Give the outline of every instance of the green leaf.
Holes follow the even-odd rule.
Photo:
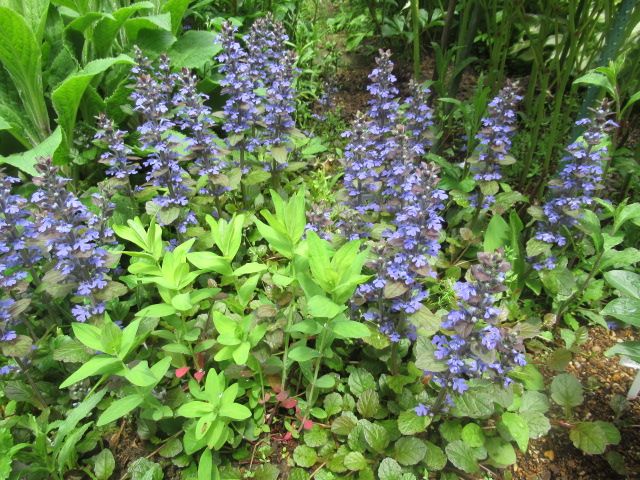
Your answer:
[[[611,424],[607,422],[598,421],[594,422],[581,422],[575,425],[571,430],[569,435],[571,440],[575,447],[588,454],[594,455],[604,453],[605,449],[608,444],[617,444],[620,440],[620,435],[617,429]]]
[[[355,471],[364,470],[367,466],[367,462],[363,454],[359,452],[349,452],[345,457],[343,461],[344,465],[348,470]]]
[[[365,441],[374,452],[383,453],[389,444],[390,440],[388,432],[383,426],[366,421],[361,422],[365,422],[363,428]]]
[[[472,449],[461,440],[456,440],[446,445],[445,451],[448,458],[454,466],[468,473],[479,473],[479,467],[475,456]]]
[[[305,362],[320,356],[320,353],[316,350],[303,345],[298,345],[289,352],[288,357],[291,360],[299,362]]]
[[[485,252],[490,252],[505,246],[509,243],[510,233],[510,228],[506,221],[499,215],[494,215],[490,221],[485,234],[483,247]]]
[[[571,374],[566,373],[556,376],[552,381],[550,389],[552,399],[561,406],[568,408],[577,406],[582,404],[584,400],[582,384]]]
[[[2,354],[9,357],[23,357],[27,355],[32,351],[32,347],[33,341],[30,336],[22,335],[17,335],[16,339],[6,342],[2,342],[1,345]]]
[[[236,403],[232,403],[230,404],[222,405],[219,411],[219,415],[221,416],[230,418],[234,420],[245,420],[251,416],[251,412],[246,406]]]
[[[39,144],[30,150],[5,157],[0,156],[0,165],[5,163],[13,166],[32,176],[38,176],[35,166],[40,159],[53,157],[54,153],[62,142],[62,132],[60,127],[57,127],[54,132]]]
[[[140,457],[129,465],[127,469],[127,473],[131,480],[163,480],[164,476],[161,466],[157,463],[151,461],[144,457]]]
[[[213,464],[212,454],[210,449],[204,449],[200,457],[198,464],[198,480],[212,480]]]
[[[605,353],[606,356],[621,355],[626,356],[639,363],[640,363],[640,341],[627,341],[615,345],[607,350]]]
[[[502,441],[500,438],[492,437],[486,440],[486,448],[490,459],[499,467],[503,468],[515,464],[517,459],[515,451],[513,447],[510,443]]]
[[[640,300],[640,274],[623,270],[613,270],[605,273],[604,277],[608,284],[620,291],[621,294]]]
[[[323,404],[324,409],[328,416],[336,415],[342,411],[343,406],[343,402],[342,398],[340,394],[336,392],[332,392],[327,395],[324,399]]]
[[[318,458],[315,450],[305,445],[300,445],[295,448],[293,454],[293,458],[296,464],[297,465],[304,468],[310,468],[316,463]]]
[[[481,447],[485,441],[485,437],[482,428],[478,424],[474,423],[469,423],[463,427],[461,438],[468,446],[473,447]]]
[[[122,364],[119,359],[108,356],[96,356],[84,364],[64,381],[59,388],[65,388],[89,377],[95,375],[108,373],[112,373],[121,368]]]
[[[406,435],[414,435],[423,433],[431,422],[431,417],[427,416],[418,416],[413,409],[411,409],[400,413],[398,417],[398,428],[401,434]]]
[[[427,450],[425,458],[425,464],[429,470],[437,471],[442,470],[445,466],[447,462],[447,458],[443,450],[438,446],[431,442],[427,441],[425,443]]]
[[[94,467],[94,473],[98,480],[108,480],[114,472],[116,464],[115,459],[111,451],[107,447],[99,453],[93,457]]]
[[[384,458],[381,462],[378,468],[378,476],[379,480],[402,480],[402,468],[394,459],[390,458]]]
[[[503,413],[501,418],[502,422],[511,436],[516,442],[523,453],[527,451],[529,436],[529,430],[527,422],[521,416],[516,413],[510,412]]]
[[[640,328],[640,299],[626,297],[622,297],[613,300],[606,305],[600,312],[601,315],[605,315],[613,317],[623,322]]]
[[[124,377],[131,383],[136,386],[143,387],[148,387],[156,384],[157,380],[149,368],[147,361],[141,361],[132,368],[125,367],[124,373]]]
[[[113,402],[100,416],[96,424],[98,427],[106,425],[126,415],[139,406],[145,398],[141,395],[135,394],[133,395],[129,395]]]
[[[49,125],[38,125],[38,120],[48,121],[41,84],[41,51],[36,38],[24,17],[10,8],[0,6],[0,62],[9,74],[20,93],[26,109],[33,123],[39,127],[44,127],[48,129]]]
[[[520,413],[527,412],[531,412],[546,413],[549,409],[549,404],[547,396],[542,393],[533,391],[525,391],[522,396],[520,405],[519,410]]]
[[[146,307],[136,313],[136,317],[149,318],[162,318],[176,313],[176,308],[171,305],[163,303],[164,304],[157,304]]]
[[[190,310],[193,306],[190,300],[190,293],[182,293],[184,294],[179,294],[175,296],[171,299],[171,305],[177,310],[182,312]]]
[[[215,42],[216,36],[215,32],[203,31],[192,31],[185,32],[171,48],[168,53],[170,59],[173,66],[177,68],[203,68],[207,62],[213,63],[213,59],[221,50],[220,44]]]
[[[539,391],[543,390],[545,387],[544,382],[544,378],[538,369],[533,364],[528,364],[523,367],[518,367],[509,373],[509,377],[522,382],[528,390]]]
[[[550,424],[549,420],[543,413],[535,411],[521,411],[520,414],[527,424],[529,431],[529,437],[534,439],[539,438],[546,434],[550,429]]]
[[[253,263],[248,263],[244,265],[233,271],[233,276],[238,277],[245,275],[262,272],[268,269],[267,265],[260,263],[255,263],[251,262]]]
[[[161,12],[168,12],[171,16],[171,32],[177,35],[180,29],[181,23],[187,9],[191,0],[167,0],[163,2],[162,8]]]
[[[372,374],[366,370],[361,368],[357,368],[350,374],[348,379],[348,383],[351,393],[357,397],[363,394],[367,390],[374,390],[376,387],[376,383],[374,378]]]
[[[193,252],[187,254],[187,260],[200,270],[211,271],[225,275],[231,275],[233,272],[228,260],[220,256],[210,252]]]
[[[332,433],[338,435],[342,435],[346,436],[355,428],[358,423],[357,419],[352,412],[344,412],[332,422],[331,429]]]
[[[97,23],[93,32],[93,42],[97,52],[101,55],[105,55],[109,48],[113,46],[115,37],[117,33],[127,19],[139,10],[150,9],[154,9],[154,4],[149,1],[142,1],[118,9],[113,12],[110,17],[106,17]]]
[[[68,412],[64,421],[59,425],[53,444],[54,449],[58,449],[61,445],[65,437],[72,431],[73,431],[81,420],[88,416],[103,398],[107,391],[106,387],[93,394],[88,396],[76,407]]]
[[[333,333],[340,338],[364,338],[370,336],[371,333],[368,327],[362,323],[350,320],[338,320],[331,322],[330,327]]]
[[[418,337],[415,345],[416,367],[424,371],[437,372],[441,372],[446,370],[447,366],[445,362],[436,359],[434,353],[436,348],[428,337]]]
[[[56,121],[62,130],[67,146],[71,146],[73,136],[77,112],[82,98],[92,79],[97,75],[103,72],[115,64],[133,64],[134,62],[131,58],[126,55],[120,55],[119,57],[99,59],[88,63],[82,70],[68,77],[54,90],[51,95],[52,104],[58,116]]]
[[[614,215],[613,226],[613,233],[616,233],[620,227],[630,220],[635,220],[640,218],[640,203],[633,203],[630,205],[626,205],[621,209],[616,211]]]
[[[640,250],[630,247],[623,250],[608,250],[602,255],[599,267],[600,271],[606,271],[613,267],[619,268],[633,265],[640,261]]]
[[[473,389],[473,388],[466,391],[463,395],[459,395],[454,398],[455,406],[452,411],[453,415],[457,417],[467,417],[478,418],[487,417],[493,414],[494,410],[494,395],[490,392],[479,389]]]
[[[346,306],[342,305],[338,305],[325,296],[317,295],[309,299],[307,306],[310,314],[316,317],[332,319],[345,310]]]
[[[427,452],[427,447],[420,439],[413,437],[402,437],[394,444],[394,453],[393,458],[399,462],[402,465],[408,466],[417,464],[423,460]]]
[[[605,75],[598,73],[594,71],[591,71],[573,81],[574,84],[584,84],[593,85],[599,87],[604,88],[614,97],[616,97],[616,93],[613,86],[609,80]]]
[[[375,416],[378,412],[380,405],[378,393],[374,390],[370,389],[363,392],[359,397],[356,405],[359,413],[365,418],[370,418]]]

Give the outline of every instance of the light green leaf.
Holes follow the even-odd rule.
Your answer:
[[[393,457],[402,465],[410,466],[411,465],[416,465],[424,459],[427,452],[427,448],[423,441],[414,437],[402,437],[394,444],[394,453]]]
[[[509,243],[510,233],[510,228],[506,221],[499,215],[494,215],[490,221],[485,234],[483,247],[485,252],[490,252],[505,246]]]
[[[510,412],[506,412],[502,414],[501,420],[511,436],[516,442],[523,453],[527,451],[529,436],[529,430],[528,425],[524,418],[516,413]]]
[[[376,453],[383,453],[389,444],[390,440],[388,432],[383,426],[363,420],[360,421],[365,423],[363,423],[364,438],[369,447]]]
[[[57,121],[62,130],[64,137],[68,146],[72,145],[72,141],[77,112],[82,98],[89,84],[94,77],[103,72],[115,64],[134,64],[133,60],[128,55],[121,55],[115,58],[107,58],[95,60],[89,63],[80,71],[66,78],[52,93],[51,98],[53,106],[58,116]]]
[[[134,395],[130,395],[115,401],[102,413],[95,426],[104,426],[126,415],[139,406],[143,401],[145,397],[135,394]]]
[[[624,295],[640,300],[640,275],[634,272],[622,270],[613,270],[605,273],[604,276],[605,280],[613,287],[617,289]]]
[[[300,345],[295,347],[289,352],[288,357],[291,360],[299,362],[305,362],[320,356],[320,353],[316,350],[303,345]]]
[[[304,468],[309,468],[313,466],[317,461],[317,454],[315,450],[305,445],[300,445],[295,448],[293,454],[293,458],[296,464],[297,465]]]
[[[341,338],[362,338],[369,337],[371,333],[368,327],[362,323],[350,320],[338,320],[330,323],[330,328],[335,335]]]
[[[418,416],[413,409],[401,412],[398,418],[398,430],[404,435],[414,435],[423,433],[431,422],[431,417],[427,416]]]
[[[378,468],[378,476],[379,480],[402,480],[402,468],[394,459],[390,458],[384,458],[381,462]]]
[[[472,449],[461,440],[456,440],[446,445],[445,450],[448,458],[454,466],[468,473],[479,473],[479,467],[475,456]]]
[[[348,382],[350,390],[353,395],[358,396],[362,395],[364,391],[371,390],[376,388],[376,383],[374,378],[372,374],[366,370],[361,368],[357,368],[349,375]]]
[[[219,415],[221,416],[230,418],[234,420],[245,420],[251,416],[251,412],[246,406],[236,403],[232,403],[224,405],[220,406]]]
[[[116,464],[115,459],[111,451],[107,447],[99,453],[93,457],[94,467],[94,472],[98,480],[108,480],[111,476],[115,469]]]
[[[121,368],[122,364],[119,359],[108,356],[96,356],[81,366],[61,384],[59,388],[65,388],[89,377],[95,375],[115,372]]]
[[[11,165],[30,175],[35,176],[39,175],[35,167],[39,160],[43,158],[49,158],[53,157],[54,153],[58,148],[62,141],[63,136],[60,127],[57,127],[52,134],[39,144],[30,150],[24,152],[13,154],[7,157],[0,156],[0,165],[4,163]]]
[[[556,376],[552,381],[550,389],[552,399],[561,406],[571,408],[582,404],[584,400],[582,384],[573,375],[566,373]]]
[[[326,318],[330,319],[335,317],[346,309],[346,306],[342,305],[338,305],[326,297],[321,295],[317,295],[309,299],[307,306],[308,306],[309,313],[315,317]]]
[[[349,452],[345,457],[343,462],[345,467],[349,470],[354,471],[364,470],[367,466],[367,462],[363,454],[359,452]]]
[[[473,447],[480,447],[484,445],[485,437],[482,428],[478,424],[474,423],[469,423],[463,427],[462,434],[462,439],[468,446]]]
[[[98,53],[104,55],[114,43],[115,36],[126,20],[138,11],[148,9],[154,9],[154,4],[149,1],[141,1],[118,9],[111,13],[111,17],[107,17],[101,20],[95,27],[93,33],[93,42]]]
[[[380,405],[378,393],[374,390],[370,389],[363,392],[359,397],[356,406],[359,413],[365,418],[370,418],[375,416],[378,412]]]
[[[170,59],[173,66],[177,68],[203,68],[207,62],[213,62],[213,58],[222,50],[220,44],[215,42],[216,36],[215,32],[203,31],[186,31],[172,46],[168,53]]]
[[[487,438],[486,446],[489,457],[498,467],[506,467],[510,465],[515,464],[517,459],[515,451],[511,444],[496,437]]]

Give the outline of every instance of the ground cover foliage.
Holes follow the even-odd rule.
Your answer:
[[[614,415],[607,421],[584,414],[585,397],[594,387],[567,370],[575,356],[588,354],[620,360],[620,369],[640,366],[639,317],[640,206],[638,202],[639,8],[633,1],[556,2],[448,1],[375,2],[283,1],[169,1],[0,0],[0,479],[331,479],[514,478],[514,468],[534,443],[554,433],[564,435],[582,455],[603,457],[613,473],[632,477],[640,459],[626,455],[621,440],[637,421],[633,414],[640,380],[607,401]],[[363,61],[369,73],[353,116],[338,98],[360,86],[340,84],[341,75]],[[627,332],[625,339],[605,351],[584,352],[584,345],[601,329]]]

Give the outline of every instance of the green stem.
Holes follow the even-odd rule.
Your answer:
[[[313,400],[317,381],[323,357],[323,353],[326,347],[325,343],[326,343],[328,327],[325,325],[322,332],[320,342],[320,346],[319,350],[320,354],[316,360],[313,379],[307,400],[307,406],[306,404],[305,414],[301,422],[299,431],[301,431],[308,417],[313,404]]]
[[[560,319],[562,315],[566,310],[572,301],[577,297],[581,297],[592,278],[594,277],[600,265],[601,260],[604,253],[604,248],[598,254],[590,271],[587,277],[578,290],[575,292],[566,300],[560,305],[556,314],[556,318]]]
[[[290,335],[289,331],[293,322],[294,311],[293,305],[290,304],[287,318],[287,322],[285,330],[284,343],[284,351],[282,360],[283,364],[281,378],[281,391],[285,390],[287,378],[287,369],[288,355]]]
[[[420,56],[420,30],[419,7],[419,0],[411,0],[412,16],[413,38],[413,72],[415,80],[419,82],[420,76],[420,69],[421,65]]]
[[[393,376],[398,375],[399,371],[399,363],[398,346],[398,342],[392,342],[391,347],[391,372]]]
[[[32,377],[31,376],[26,366],[22,360],[18,357],[14,357],[14,359],[19,366],[32,389],[43,410],[49,409],[49,407]]]

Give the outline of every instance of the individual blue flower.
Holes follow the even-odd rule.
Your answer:
[[[428,407],[420,402],[414,409],[416,415],[422,417],[430,415],[430,411]]]

